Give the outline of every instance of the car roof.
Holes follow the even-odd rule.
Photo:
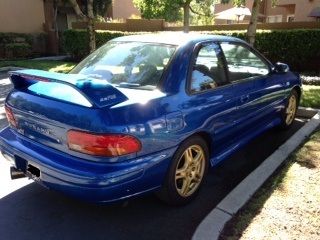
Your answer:
[[[193,43],[198,42],[207,41],[205,40],[220,41],[228,41],[245,42],[237,38],[227,36],[219,35],[214,35],[194,33],[168,32],[170,33],[162,33],[144,34],[132,35],[121,37],[116,38],[111,41],[135,42],[140,42],[155,43],[173,45],[179,46],[187,44],[193,42]]]

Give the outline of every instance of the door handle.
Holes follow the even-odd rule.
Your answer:
[[[240,101],[243,103],[248,102],[249,98],[250,98],[249,95],[244,95],[240,97]]]

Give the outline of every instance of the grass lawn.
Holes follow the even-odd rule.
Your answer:
[[[319,186],[320,178],[320,130],[313,134],[303,147],[290,157],[287,164],[265,183],[263,186],[239,212],[235,216],[225,227],[220,238],[224,240],[243,239],[319,239],[320,235],[319,229],[320,217],[320,190]]]
[[[301,101],[301,106],[306,107],[316,108],[320,109],[320,86],[304,85],[303,86],[303,95]]]
[[[48,71],[66,73],[68,72],[77,64],[72,62],[56,61],[35,60],[18,60],[16,61],[0,61],[0,68],[3,67],[9,67],[7,66],[15,67],[30,68]]]

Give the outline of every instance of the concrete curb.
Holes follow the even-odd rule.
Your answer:
[[[297,113],[297,117],[303,117],[312,118],[316,113],[320,111],[320,109],[310,108],[303,107],[299,107]]]
[[[307,117],[312,116],[309,122],[308,122],[272,154],[257,168],[251,173],[228,194],[206,217],[197,228],[192,238],[194,240],[205,240],[209,239],[211,240],[218,239],[225,225],[248,201],[252,196],[274,172],[288,157],[293,152],[320,124],[320,110],[316,111],[313,109],[299,108],[298,116]]]
[[[5,74],[10,71],[13,71],[25,69],[27,68],[15,67],[9,66],[7,67],[1,67],[0,69],[0,73],[4,73]]]

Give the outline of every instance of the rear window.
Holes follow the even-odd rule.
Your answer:
[[[160,82],[164,70],[171,58],[177,46],[160,44],[136,42],[109,42],[91,54],[75,67],[70,73],[80,73],[88,76],[105,80],[120,87],[139,88],[155,88]]]

